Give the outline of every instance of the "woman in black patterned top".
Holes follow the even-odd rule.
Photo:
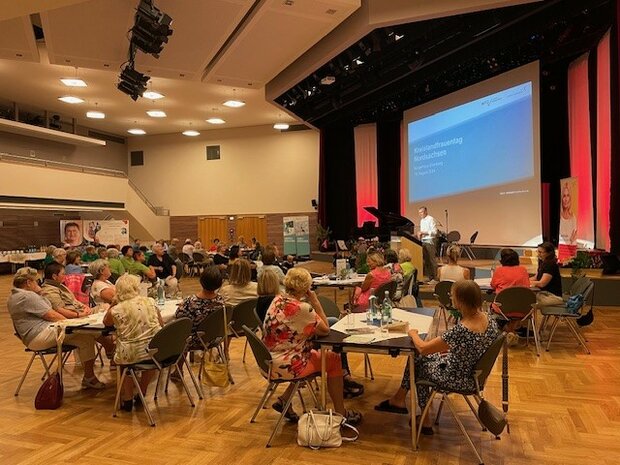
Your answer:
[[[218,295],[217,290],[222,286],[222,277],[218,266],[207,266],[203,272],[200,278],[202,289],[199,293],[185,299],[179,306],[174,317],[177,318],[187,317],[193,321],[192,334],[192,340],[188,348],[192,350],[202,349],[202,345],[199,338],[196,333],[197,329],[207,315],[216,310],[224,307],[224,302],[221,296]]]
[[[459,323],[441,335],[428,341],[422,340],[414,328],[409,334],[420,355],[415,362],[415,371],[416,379],[424,379],[450,390],[475,390],[474,366],[499,335],[499,331],[494,319],[490,319],[482,310],[482,296],[479,286],[470,279],[453,283],[451,290],[453,303],[462,315]],[[407,392],[410,388],[409,372],[407,365],[399,390],[389,399],[384,401],[374,408],[378,410],[406,414],[405,400]],[[417,386],[417,395],[420,408],[424,409],[429,397],[430,389],[425,386]],[[432,435],[431,416],[427,415],[422,433]]]

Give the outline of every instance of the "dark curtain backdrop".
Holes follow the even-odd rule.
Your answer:
[[[617,6],[616,17],[611,30],[611,124],[611,174],[610,185],[611,189],[610,196],[610,234],[611,252],[620,256],[620,136],[619,132],[620,124],[620,74],[618,54],[620,51],[619,36],[618,31],[620,28],[620,2],[617,2]]]
[[[401,183],[401,175],[400,171],[401,167],[401,119],[387,121],[379,121],[376,126],[377,134],[377,157],[378,179],[378,208],[383,211],[395,213],[400,213]]]
[[[331,239],[348,239],[352,229],[356,222],[355,156],[353,125],[341,125],[332,125],[321,129],[320,140],[319,220],[323,226],[331,228],[332,232]]]

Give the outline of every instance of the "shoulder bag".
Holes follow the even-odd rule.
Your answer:
[[[317,450],[322,447],[331,448],[341,447],[342,442],[353,442],[357,440],[359,436],[359,431],[354,427],[346,423],[346,419],[338,413],[334,412],[331,409],[327,411],[310,411],[301,416],[298,423],[298,430],[297,441],[300,446],[309,447],[312,449]],[[343,437],[341,434],[341,425],[351,430],[355,433],[355,437]]]

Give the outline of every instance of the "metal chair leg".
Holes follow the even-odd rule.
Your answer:
[[[365,370],[365,377],[368,377],[368,373],[370,373],[370,379],[374,381],[374,375],[371,364],[368,354],[364,354]]]
[[[44,375],[41,379],[42,381],[46,379],[46,378],[50,376],[50,367],[54,365],[53,364],[57,357],[55,354],[50,364],[47,363],[44,356],[40,353],[36,353],[36,354],[40,359],[45,371]],[[63,367],[64,365],[64,359],[63,361]]]
[[[226,356],[224,351],[221,346],[218,346],[217,349],[221,359],[223,363],[227,366],[228,370],[228,374],[229,382],[234,385],[235,384],[234,380],[230,371],[230,367],[229,362]]]
[[[275,390],[275,388],[278,386],[274,383],[268,383],[268,385],[250,421],[250,423],[254,423],[257,416],[260,411],[264,406],[268,399]]]
[[[242,363],[245,363],[247,349],[248,343],[247,337],[244,346],[244,348],[242,360]]]
[[[142,392],[134,370],[129,368],[131,378],[132,378],[134,385],[138,391],[138,394],[140,398],[145,412],[147,416],[149,422],[151,426],[155,426],[156,424],[146,403],[144,396]]]
[[[300,390],[297,391],[298,397],[299,395],[300,402],[302,406],[302,409],[304,413],[307,412],[307,411],[304,399],[300,388]]]
[[[36,352],[34,352],[19,382],[16,390],[14,394],[14,396],[18,396],[20,390],[31,367],[32,364],[36,356]]]
[[[191,379],[198,394],[200,400],[204,399],[204,393],[201,386],[196,379],[196,378],[186,357],[183,357],[183,362],[189,373]]]
[[[178,365],[174,365],[170,368],[174,367],[179,375],[182,385],[187,395],[189,400],[192,407],[195,407],[195,403],[187,385],[182,372]]]
[[[163,370],[158,370],[158,375],[156,385],[154,392],[154,396],[153,397],[154,401],[157,401],[158,397],[159,388],[161,380]]]
[[[113,417],[117,416],[118,409],[120,402],[120,398],[123,387],[123,384],[126,376],[127,368],[122,367],[122,372],[123,373],[119,374],[119,370],[117,370],[117,390],[114,404],[113,413]]]
[[[477,411],[474,407],[467,395],[463,395],[463,397],[474,415],[479,423],[482,429],[482,431],[487,431],[487,429],[482,423],[478,415]]]
[[[457,413],[451,401],[447,395],[443,397],[450,410],[458,426],[469,445],[474,452],[477,458],[480,465],[483,465],[483,461],[471,438],[467,432],[464,426],[458,417]]]
[[[528,326],[528,328],[531,323],[533,335],[536,348],[536,352],[537,356],[540,356],[540,346],[539,337],[537,329],[534,315],[532,313]]]
[[[293,390],[291,394],[287,400],[280,415],[278,420],[266,445],[266,447],[270,447],[271,443],[281,424],[287,411],[288,411],[293,399],[299,388],[300,381],[294,382],[294,386]]]
[[[587,354],[591,353],[579,331],[575,325],[574,321],[566,319],[566,323],[568,327],[574,335],[579,343],[585,350]]]
[[[442,398],[440,402],[434,423],[436,425],[440,424],[439,423],[439,420],[441,415],[444,403],[444,400],[442,395]]]
[[[419,423],[417,426],[417,439],[416,441],[419,445],[419,441],[423,423],[430,410],[432,403],[434,397],[437,392],[435,390],[431,390],[427,403],[421,414]],[[415,411],[415,406],[412,406],[411,409],[414,415]]]
[[[548,338],[547,344],[546,351],[549,351],[551,342],[554,334],[560,321],[560,319],[556,317],[552,325],[550,332],[549,339]]]
[[[315,378],[306,383],[306,384],[315,404],[316,409],[320,409],[320,404],[317,396],[312,385],[312,381],[316,382],[316,378]]]

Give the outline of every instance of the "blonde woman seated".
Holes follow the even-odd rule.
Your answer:
[[[94,278],[90,291],[90,295],[95,303],[98,305],[106,303],[111,304],[115,302],[116,294],[115,286],[109,280],[111,273],[110,267],[107,261],[102,259],[97,259],[89,265],[89,272]]]
[[[114,326],[116,330],[116,347],[114,360],[117,365],[128,365],[151,359],[146,352],[148,345],[153,337],[161,328],[163,324],[160,313],[152,299],[139,295],[140,278],[135,275],[123,274],[116,282],[116,297],[119,303],[108,310],[103,320],[106,326]],[[132,380],[127,376],[124,381],[121,397],[121,409],[130,412],[135,402],[137,408],[140,404],[141,400],[139,395],[134,396]],[[153,378],[154,370],[142,371],[139,383],[142,396],[146,395],[148,385]]]
[[[482,309],[482,295],[479,287],[475,282],[468,280],[461,280],[452,285],[451,293],[454,305],[460,312],[462,317],[456,325],[439,336],[427,341],[420,338],[416,329],[409,331],[409,335],[419,353],[415,363],[415,376],[417,380],[422,379],[433,382],[443,388],[458,391],[474,390],[475,386],[473,369],[482,356],[499,335],[499,331],[494,319],[490,319]],[[409,369],[407,364],[399,390],[390,398],[375,406],[375,410],[404,414],[408,413],[405,403],[407,391],[411,388],[410,383]],[[416,385],[419,408],[424,409],[429,399],[430,391],[428,386]],[[430,414],[424,418],[422,433],[428,435],[433,434]]]
[[[289,379],[306,377],[321,371],[321,354],[312,348],[311,338],[315,336],[326,336],[329,332],[327,318],[315,293],[310,290],[312,279],[309,272],[302,268],[292,268],[287,274],[284,281],[286,293],[275,297],[267,311],[264,324],[263,341],[273,357],[272,377],[278,379]],[[327,380],[328,390],[336,411],[345,416],[350,424],[358,423],[361,419],[361,413],[346,410],[344,405],[343,388],[343,376],[339,354],[327,351]],[[282,412],[287,401],[292,393],[292,383],[281,398],[271,406],[277,411]],[[290,407],[285,416],[289,421],[296,422],[299,416]]]
[[[278,274],[274,271],[270,269],[265,270],[259,275],[257,291],[258,295],[258,300],[256,306],[256,312],[261,322],[265,320],[266,313],[274,298],[281,293],[280,282]]]
[[[437,277],[438,281],[451,281],[455,282],[463,280],[470,280],[470,270],[457,264],[461,254],[461,248],[457,245],[453,244],[448,247],[446,253],[447,262],[448,263],[438,268]]]
[[[411,252],[405,248],[401,248],[398,253],[398,260],[403,273],[404,278],[408,277],[416,269],[411,261],[412,259]]]
[[[367,257],[367,263],[370,270],[360,288],[356,286],[351,304],[353,313],[362,313],[367,310],[369,298],[376,289],[383,284],[390,281],[392,277],[390,269],[385,268],[385,263],[383,254],[376,252],[370,252]]]
[[[230,271],[229,284],[224,286],[220,290],[220,294],[227,306],[234,306],[246,300],[257,297],[257,283],[251,281],[251,270],[250,263],[244,259],[238,259],[230,265]]]

